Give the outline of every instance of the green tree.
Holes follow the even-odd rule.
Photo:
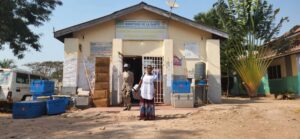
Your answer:
[[[14,61],[15,60],[9,59],[4,59],[0,61],[0,68],[16,68],[17,67]]]
[[[268,66],[272,59],[270,58],[266,58],[266,55],[274,54],[278,49],[278,47],[273,45],[266,45],[262,46],[276,37],[283,23],[289,19],[283,16],[276,25],[275,19],[281,9],[273,9],[273,6],[265,0],[227,0],[227,3],[223,0],[218,0],[213,7],[208,13],[201,13],[195,16],[195,20],[199,22],[203,22],[226,31],[229,35],[229,39],[221,43],[222,51],[221,56],[222,58],[221,65],[223,69],[225,64],[232,66],[242,79],[249,95],[250,96],[255,96],[262,77],[265,73]]]
[[[63,3],[59,0],[0,0],[0,50],[7,44],[14,54],[16,56],[19,58],[24,58],[24,53],[28,48],[32,48],[37,51],[39,51],[41,47],[38,41],[40,36],[31,31],[29,27],[36,27],[41,26],[44,22],[49,20],[49,16],[56,6]]]
[[[52,79],[56,79],[60,81],[62,80],[63,70],[63,62],[59,61],[47,61],[43,62],[38,62],[30,63],[23,65],[31,69],[33,73],[40,74],[44,76],[48,77]]]

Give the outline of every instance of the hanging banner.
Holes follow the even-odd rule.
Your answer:
[[[112,43],[110,42],[91,42],[90,45],[90,55],[93,57],[110,57],[112,54]]]
[[[123,21],[118,21],[116,24],[116,38],[120,38],[126,40],[162,40],[167,38],[167,24],[164,22],[160,20],[125,20]]]
[[[186,59],[198,59],[199,57],[199,47],[198,43],[194,42],[188,42],[184,44],[185,48],[185,52],[184,54]]]

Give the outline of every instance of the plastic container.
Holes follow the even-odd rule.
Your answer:
[[[36,98],[41,97],[49,97],[49,99],[52,94],[53,96],[53,93],[42,93],[44,94],[36,95],[38,94],[33,94],[32,96],[32,100],[39,100]]]
[[[68,108],[71,98],[71,97],[67,95],[52,95],[53,100],[60,99],[64,100],[66,108],[67,106]]]
[[[173,93],[190,93],[190,89],[191,83],[187,80],[174,80],[172,85]]]
[[[51,100],[51,97],[49,96],[40,96],[36,98],[38,102],[39,101],[44,101]]]
[[[206,64],[203,62],[199,62],[195,64],[195,79],[197,80],[201,80],[206,78]]]
[[[207,81],[203,80],[200,80],[196,82],[196,85],[207,85]]]
[[[46,101],[47,113],[49,115],[55,115],[63,113],[66,111],[65,103],[64,99],[57,99],[53,100],[48,100]]]
[[[33,80],[30,85],[30,91],[32,94],[33,95],[38,95],[49,94],[53,94],[54,92],[54,83],[53,81],[45,80]]]
[[[13,112],[12,112],[14,120],[15,119],[23,119],[34,118],[39,117],[45,114],[46,112],[46,105],[45,101],[25,101],[21,102],[17,102],[13,104]]]
[[[78,96],[77,98],[76,96],[75,102],[75,106],[78,107],[88,107],[90,103],[90,96]]]
[[[184,94],[180,93],[174,93],[173,95],[172,93],[171,103],[174,108],[193,108],[194,106],[194,97],[192,93],[187,94],[189,93]]]

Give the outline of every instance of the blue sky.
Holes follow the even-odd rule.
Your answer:
[[[57,61],[55,60],[63,61],[63,56],[64,52],[63,43],[60,42],[53,37],[53,26],[57,30],[77,24],[83,22],[106,15],[118,10],[131,6],[138,3],[143,0],[76,0],[62,0],[64,6],[57,7],[53,12],[51,16],[51,20],[47,22],[42,26],[38,28],[33,28],[34,32],[41,34],[40,42],[43,46],[40,52],[30,49],[25,53],[25,57],[20,60],[13,56],[11,50],[6,46],[4,50],[0,50],[0,60],[5,58],[14,59],[19,67],[26,63],[32,62],[51,61]],[[300,23],[300,10],[299,6],[300,4],[300,0],[269,0],[269,3],[273,4],[275,8],[280,8],[281,10],[278,17],[289,16],[290,22],[284,24],[280,32],[280,34],[284,33],[294,26]],[[175,13],[188,18],[193,19],[194,15],[200,12],[204,12],[208,11],[217,0],[176,0],[180,7],[172,11]],[[169,9],[164,0],[145,0],[143,1],[147,3],[164,9]]]

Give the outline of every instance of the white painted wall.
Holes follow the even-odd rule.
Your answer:
[[[214,103],[221,103],[221,75],[220,56],[220,44],[219,40],[214,40],[210,39],[206,41],[206,52],[208,56],[207,57],[207,63],[206,61],[207,67],[208,85],[209,85],[208,90],[208,99]]]

